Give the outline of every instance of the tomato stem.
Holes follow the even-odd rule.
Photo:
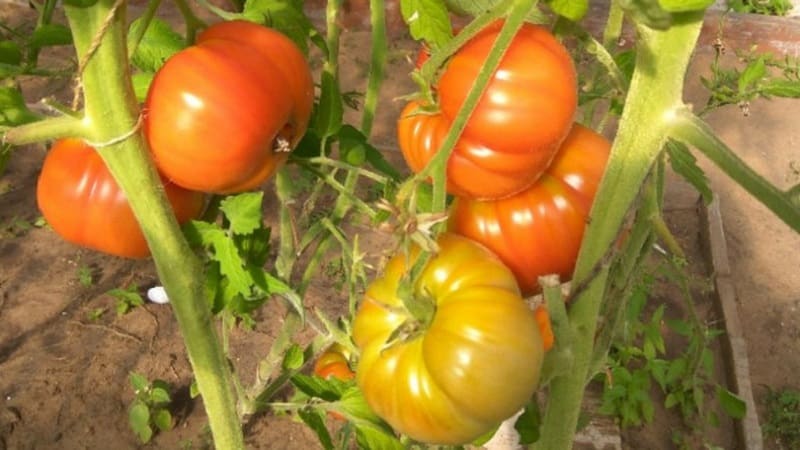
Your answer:
[[[15,127],[8,130],[3,136],[3,142],[13,145],[22,145],[71,137],[84,138],[88,137],[89,129],[81,119],[67,115],[62,115]]]
[[[781,191],[757,173],[745,163],[723,142],[715,135],[706,122],[691,112],[687,106],[676,110],[669,132],[671,136],[698,149],[730,177],[768,208],[795,231],[800,232],[800,206],[793,202],[790,195]]]
[[[635,67],[623,113],[607,167],[591,211],[591,220],[585,234],[573,278],[573,286],[584,286],[585,290],[577,292],[569,312],[570,324],[576,337],[573,347],[575,364],[569,373],[554,378],[551,384],[550,395],[543,418],[540,440],[535,448],[554,450],[571,448],[586,383],[594,374],[590,372],[600,308],[609,280],[610,259],[609,252],[628,212],[633,205],[643,183],[660,153],[667,138],[668,123],[664,112],[676,110],[682,103],[683,82],[687,67],[701,29],[703,12],[676,14],[676,23],[667,30],[655,30],[642,25],[638,25],[639,37]]]
[[[139,109],[133,90],[127,56],[125,6],[119,7],[112,20],[108,21],[115,0],[100,0],[91,7],[65,7],[79,60],[83,60],[88,50],[99,40],[99,45],[87,61],[82,77],[85,111],[86,136],[93,141],[111,143],[97,150],[126,196],[150,247],[159,277],[167,292],[181,331],[217,448],[244,449],[242,431],[236,410],[231,373],[214,328],[211,313],[205,296],[203,266],[184,238],[164,192],[163,186],[148,153],[142,132],[138,130],[119,142],[115,139],[131,131],[139,120]]]
[[[362,117],[361,130],[366,137],[370,136],[379,96],[380,85],[383,80],[384,68],[387,56],[387,43],[386,28],[384,8],[384,0],[370,0],[371,46],[371,56],[369,73],[364,101],[364,111]]]

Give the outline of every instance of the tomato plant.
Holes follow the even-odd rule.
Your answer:
[[[403,310],[404,301],[398,296],[398,288],[408,267],[419,258],[419,249],[414,249],[408,254],[398,254],[388,263],[382,276],[370,285],[353,322],[353,338],[361,353],[356,371],[358,384],[371,408],[398,431],[423,442],[443,444],[464,444],[487,432],[527,403],[537,386],[544,351],[540,331],[533,314],[521,298],[513,275],[498,258],[480,244],[456,235],[443,233],[439,240],[440,251],[427,264],[413,288],[413,294],[418,300],[433,302],[435,311],[427,320],[419,320]]]
[[[571,127],[577,106],[577,92],[575,68],[568,52],[545,28],[531,24],[524,24],[510,45],[468,121],[448,163],[448,191],[455,195],[483,199],[501,198],[518,192],[533,183],[548,165]],[[498,34],[503,22],[499,21],[488,26],[456,52],[447,64],[436,85],[439,111],[426,113],[434,107],[414,101],[410,102],[401,114],[398,124],[399,145],[411,169],[419,172],[440,148],[454,118],[460,109]],[[424,61],[427,55],[424,49],[419,57]]]
[[[451,230],[482,243],[497,254],[513,271],[524,295],[538,292],[538,276],[554,273],[559,274],[563,280],[568,279],[573,271],[591,206],[609,155],[610,144],[602,135],[576,123],[550,166],[535,184],[514,196],[499,200],[481,201],[459,198],[453,204],[450,221]]]
[[[56,233],[69,242],[118,256],[142,259],[150,254],[149,248],[125,195],[120,189],[95,149],[81,140],[69,138],[55,142],[46,157],[37,184],[37,203],[44,217]],[[205,203],[205,194],[188,190],[162,179],[166,193],[178,220],[181,224],[200,215]]]
[[[303,54],[291,40],[278,32],[250,22],[238,20],[221,22],[210,27],[200,34],[196,44],[173,55],[155,75],[147,95],[145,130],[156,164],[164,174],[176,183],[190,189],[219,193],[239,192],[255,188],[272,175],[286,159],[307,128],[313,101],[313,83],[308,65]]]

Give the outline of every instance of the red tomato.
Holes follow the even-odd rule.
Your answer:
[[[547,274],[559,274],[562,280],[568,280],[574,268],[590,209],[610,152],[610,143],[604,137],[585,127],[576,124],[548,169],[534,185],[511,197],[494,201],[479,201],[460,198],[453,203],[449,225],[451,230],[482,243],[496,253],[513,271],[524,295],[539,292],[538,277]]]
[[[501,198],[518,192],[535,182],[551,161],[570,128],[577,106],[577,76],[569,53],[545,28],[525,23],[514,39],[467,123],[450,161],[448,191],[455,195],[481,199]],[[461,107],[479,72],[482,68],[503,23],[496,22],[477,35],[454,54],[446,66],[436,88],[441,113],[425,116],[412,115],[419,105],[413,101],[403,112],[398,125],[399,145],[406,159],[417,161],[410,167],[420,166],[419,161],[427,162],[441,146],[445,134]]]
[[[552,155],[545,153],[517,154],[500,152],[491,147],[481,145],[479,141],[462,136],[457,143],[447,165],[447,192],[457,196],[481,199],[501,198],[518,191],[533,182],[541,168],[550,162]],[[451,124],[441,113],[431,114],[423,112],[420,102],[412,101],[405,108],[398,123],[399,142],[406,162],[413,172],[420,172],[442,145]]]
[[[69,242],[121,257],[142,258],[150,254],[146,241],[125,196],[100,157],[92,147],[77,139],[64,139],[56,142],[46,156],[37,184],[37,203],[44,217],[56,233]],[[205,197],[203,193],[186,190],[162,179],[166,193],[178,220],[182,223],[199,216],[204,206]]]
[[[274,30],[249,22],[239,20],[217,23],[201,33],[196,44],[173,55],[156,74],[147,96],[145,130],[156,164],[164,174],[177,184],[189,189],[218,193],[235,193],[256,188],[274,173],[306,131],[313,102],[313,80],[304,56],[291,40]]]

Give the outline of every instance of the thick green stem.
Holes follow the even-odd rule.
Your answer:
[[[361,128],[365,136],[370,136],[377,106],[380,89],[380,85],[383,80],[384,68],[386,62],[387,46],[386,26],[383,0],[370,0],[371,41],[372,43],[370,69],[364,103],[364,110]]]
[[[694,114],[687,108],[680,108],[676,113],[673,125],[669,131],[671,136],[698,149],[730,177],[768,208],[795,231],[800,232],[800,206],[792,200],[791,195],[781,191],[757,173],[745,163],[715,135],[707,123]]]
[[[640,26],[636,66],[606,172],[594,203],[573,279],[573,286],[586,286],[585,290],[577,293],[569,315],[575,338],[574,346],[575,364],[570,372],[551,381],[550,395],[543,419],[540,440],[535,447],[549,450],[570,449],[579,414],[585,387],[590,376],[589,367],[593,352],[599,312],[608,281],[609,250],[651,167],[661,151],[666,139],[670,114],[682,105],[683,80],[702,25],[703,13],[690,13],[676,18],[676,24],[667,30],[659,31]]]
[[[203,267],[186,242],[167,200],[162,185],[148,154],[141,132],[132,132],[137,125],[139,111],[130,80],[126,45],[125,6],[120,7],[112,21],[108,22],[114,0],[99,0],[93,7],[83,8],[65,6],[79,59],[83,59],[97,37],[98,31],[108,23],[99,46],[89,59],[82,76],[87,134],[95,143],[114,142],[110,145],[98,147],[98,151],[126,195],[148,241],[159,277],[168,294],[182,334],[209,420],[211,429],[217,448],[244,449],[242,430],[237,416],[229,366],[218,340],[204,291]],[[118,137],[130,135],[117,143]]]

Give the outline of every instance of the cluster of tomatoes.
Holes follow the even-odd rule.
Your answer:
[[[143,112],[143,126],[152,156],[177,219],[181,223],[199,216],[204,208],[206,193],[230,194],[254,189],[273,174],[305,133],[313,104],[314,90],[311,72],[304,55],[290,39],[276,31],[250,22],[238,20],[220,22],[204,30],[193,45],[171,56],[157,73],[149,89]],[[137,258],[149,256],[149,249],[126,198],[95,149],[79,139],[64,139],[54,143],[44,162],[37,186],[37,201],[42,214],[55,231],[67,241],[117,256]]]
[[[465,444],[488,432],[527,403],[536,388],[544,352],[554,344],[546,308],[531,312],[522,297],[539,292],[538,277],[555,273],[567,280],[574,268],[588,215],[610,151],[608,140],[574,121],[577,105],[577,77],[570,54],[547,29],[526,23],[515,37],[467,123],[447,163],[447,191],[455,197],[449,213],[448,232],[439,237],[439,252],[429,261],[413,288],[413,295],[426,296],[435,303],[434,318],[421,329],[404,332],[410,321],[397,294],[404,275],[416,260],[419,250],[392,258],[382,276],[369,287],[353,324],[353,340],[361,352],[355,375],[370,407],[396,430],[423,442],[452,445]],[[498,21],[480,32],[451,57],[434,87],[436,106],[413,100],[404,108],[398,123],[399,146],[411,170],[421,171],[440,148],[503,24]]]

